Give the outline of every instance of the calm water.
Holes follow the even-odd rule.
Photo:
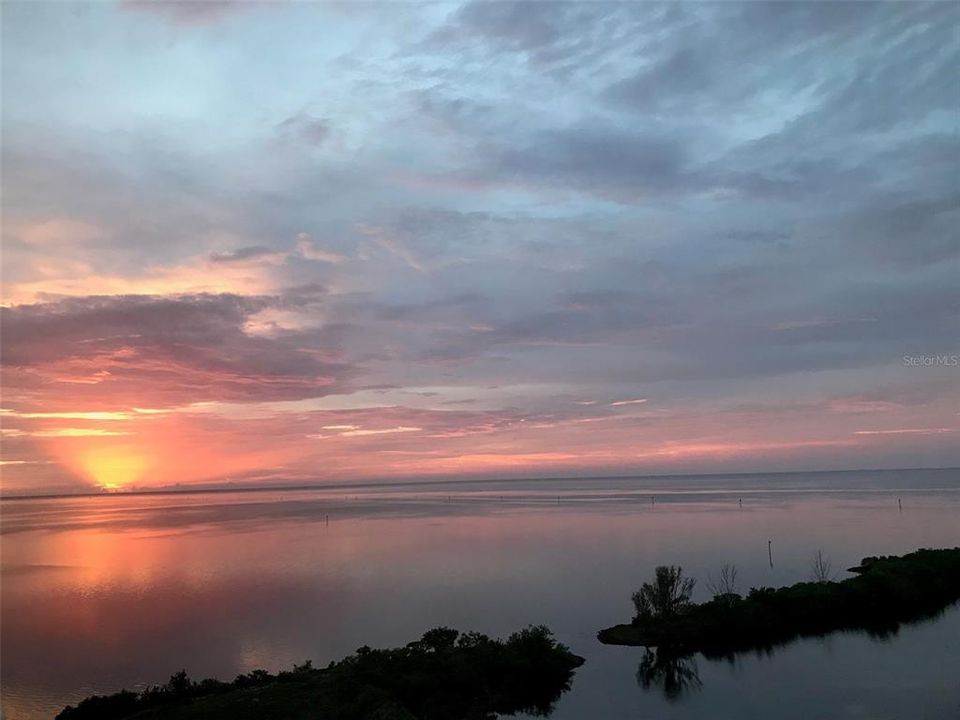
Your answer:
[[[808,577],[811,557],[822,548],[840,574],[865,555],[907,552],[922,546],[960,546],[960,470],[485,483],[299,491],[9,500],[2,503],[2,703],[6,719],[51,718],[63,705],[87,695],[161,682],[182,666],[194,677],[228,677],[260,667],[275,670],[309,658],[324,664],[360,647],[401,645],[439,623],[501,636],[529,623],[544,623],[587,661],[552,717],[558,720],[589,718],[798,718],[960,718],[960,610],[956,606],[935,620],[902,629],[897,637],[881,641],[857,633],[793,643],[768,655],[744,654],[729,662],[694,658],[700,687],[671,700],[656,686],[644,691],[635,678],[643,649],[606,647],[595,641],[596,630],[631,617],[630,593],[660,564],[673,562],[700,580],[695,599],[705,599],[704,578],[727,561],[739,566],[741,587],[788,584]],[[773,567],[768,563],[767,540],[772,540]]]

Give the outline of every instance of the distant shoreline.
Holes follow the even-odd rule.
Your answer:
[[[99,497],[241,493],[292,491],[365,489],[371,488],[458,485],[567,482],[572,481],[588,482],[616,480],[668,480],[698,478],[734,478],[768,476],[798,476],[873,473],[928,472],[960,471],[960,467],[920,467],[914,468],[903,468],[791,471],[764,472],[760,471],[748,472],[698,473],[638,475],[607,475],[536,477],[427,479],[422,480],[406,479],[349,482],[271,485],[216,485],[203,487],[169,486],[122,491],[86,491],[69,493],[65,492],[45,494],[5,494],[0,497],[0,501],[42,500]],[[945,490],[949,488],[895,488],[889,492],[914,492],[928,490]]]

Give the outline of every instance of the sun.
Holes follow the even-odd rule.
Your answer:
[[[128,487],[142,478],[148,468],[148,461],[146,456],[130,448],[98,448],[89,450],[79,458],[79,463],[85,474],[102,489],[111,491],[120,490]]]

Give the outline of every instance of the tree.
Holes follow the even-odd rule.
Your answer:
[[[194,685],[193,681],[189,678],[185,670],[181,669],[180,671],[171,676],[166,686],[167,691],[176,696],[186,695],[192,689]]]
[[[454,646],[460,634],[457,630],[446,627],[437,627],[424,633],[420,640],[410,644],[410,646],[415,646],[419,649],[438,651],[451,648]]]
[[[818,550],[812,562],[811,571],[813,581],[819,583],[831,582],[833,579],[832,564],[829,558],[824,556],[822,551]]]
[[[636,611],[635,622],[646,621],[656,618],[668,617],[677,614],[688,606],[696,580],[683,577],[682,570],[679,566],[658,566],[655,570],[655,579],[653,583],[644,583],[638,591],[633,594],[632,598]]]
[[[708,576],[707,586],[715,598],[738,594],[737,587],[737,579],[738,571],[736,566],[728,563],[723,565],[720,570],[718,578],[714,579],[712,576]]]

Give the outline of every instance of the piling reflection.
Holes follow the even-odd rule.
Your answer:
[[[646,649],[637,671],[637,682],[645,691],[655,687],[660,689],[668,700],[675,701],[690,693],[697,692],[703,687],[699,675],[696,660],[692,655],[682,656],[659,650]]]

